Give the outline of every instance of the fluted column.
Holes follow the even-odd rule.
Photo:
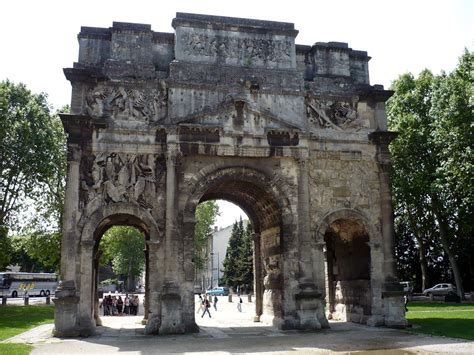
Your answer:
[[[176,245],[177,241],[176,230],[177,232],[176,223],[177,214],[176,205],[177,193],[176,170],[177,152],[174,148],[167,152],[166,159],[166,222],[165,241],[166,263],[166,278],[167,282],[172,281],[177,282],[176,278],[178,270],[177,262],[178,258]]]
[[[78,144],[68,144],[67,169],[67,177],[65,195],[65,200],[63,216],[63,229],[61,245],[61,268],[60,279],[64,281],[72,281],[76,282],[76,256],[77,252],[76,247],[76,241],[78,237],[76,230],[76,214],[78,209],[80,178],[80,169],[81,149]]]
[[[398,135],[394,132],[374,132],[369,135],[370,140],[376,145],[377,152],[376,157],[379,167],[380,199],[382,228],[382,236],[384,260],[384,270],[385,280],[390,281],[396,280],[395,242],[393,219],[393,211],[390,187],[390,178],[391,162],[390,158],[389,145],[392,140]]]

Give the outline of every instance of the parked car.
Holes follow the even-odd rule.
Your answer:
[[[206,294],[210,295],[223,296],[227,296],[229,293],[229,289],[226,287],[215,287],[210,290],[206,291]]]
[[[430,288],[424,290],[423,293],[426,296],[430,297],[432,300],[433,296],[443,295],[444,296],[450,293],[456,293],[456,288],[454,285],[447,283],[442,283],[434,286]]]
[[[413,286],[411,282],[409,281],[401,281],[400,283],[403,287],[403,291],[410,294],[413,292]]]

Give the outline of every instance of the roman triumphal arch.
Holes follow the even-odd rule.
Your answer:
[[[367,52],[350,49],[347,44],[336,42],[296,45],[297,30],[289,23],[178,13],[173,21],[174,33],[153,32],[150,25],[115,22],[111,28],[82,27],[79,36],[79,61],[63,71],[72,86],[71,113],[61,115],[68,138],[68,166],[62,246],[61,280],[55,298],[55,334],[59,336],[90,335],[100,323],[97,306],[97,282],[98,244],[104,232],[113,225],[131,225],[141,230],[146,240],[147,272],[145,317],[147,334],[175,334],[196,331],[193,291],[195,272],[193,246],[196,206],[205,200],[224,199],[235,203],[246,211],[254,228],[255,320],[271,324],[282,329],[318,329],[328,327],[328,317],[373,325],[406,326],[403,297],[395,274],[392,215],[389,181],[390,159],[388,145],[395,135],[387,131],[385,103],[392,93],[369,83]]]

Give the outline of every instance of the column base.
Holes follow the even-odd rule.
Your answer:
[[[150,315],[147,321],[144,332],[147,335],[155,335],[159,334],[159,330],[161,325],[161,319],[162,318],[157,315]]]
[[[54,312],[55,316],[54,319],[55,325],[53,331],[53,336],[58,337],[76,337],[81,335],[81,330],[78,324],[78,318],[77,320],[79,297],[75,296],[75,291],[74,281],[61,281],[58,286],[55,292],[56,297],[52,299],[55,305]]]
[[[325,309],[322,297],[322,293],[318,291],[314,284],[306,282],[299,285],[300,291],[295,295],[296,309],[296,325],[297,329],[306,330],[318,330],[324,328],[329,328],[329,324],[325,314]]]

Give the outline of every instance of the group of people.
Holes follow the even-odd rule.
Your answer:
[[[112,296],[109,294],[103,298],[103,300],[100,306],[103,310],[103,316],[108,316],[137,315],[139,310],[139,305],[140,301],[138,295],[132,295],[129,297],[127,293],[124,298],[120,296]]]
[[[203,318],[206,313],[210,316],[208,317],[211,318],[211,315],[209,309],[211,306],[211,302],[212,300],[215,311],[217,311],[217,305],[218,299],[215,295],[213,299],[212,296],[208,295],[204,295],[204,299],[199,293],[199,298],[198,303],[199,301],[199,306],[196,313],[200,313],[200,311],[203,311],[201,318],[202,316]]]
[[[211,295],[204,295],[204,299],[199,293],[198,308],[196,312],[196,313],[200,313],[201,311],[203,312],[201,317],[203,318],[206,313],[210,316],[208,317],[211,318],[211,315],[209,309],[211,306],[211,302],[213,302],[213,306],[216,312],[217,310],[217,305],[218,299],[216,295],[215,294],[213,298]],[[237,310],[242,313],[242,304],[243,302],[241,297],[239,293],[238,297],[239,299],[237,303]]]

